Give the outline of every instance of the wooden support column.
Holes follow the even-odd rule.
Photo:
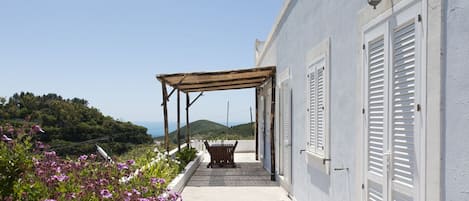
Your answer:
[[[186,142],[188,147],[190,147],[190,128],[189,119],[189,115],[190,99],[188,91],[186,94],[186,137],[185,135],[186,139]]]
[[[165,142],[165,147],[168,154],[169,152],[169,136],[168,123],[168,119],[167,102],[167,98],[168,96],[166,88],[166,83],[165,81],[161,81],[162,85],[163,102],[162,106],[163,105],[164,120],[164,124]]]
[[[181,148],[180,137],[181,139],[180,134],[180,92],[178,88],[177,93],[177,140],[178,146],[178,150],[179,152]]]
[[[274,128],[275,122],[275,83],[275,75],[273,75],[271,81],[272,86],[271,91],[272,89],[271,100],[271,104],[270,123],[270,134],[271,162],[271,180],[274,181],[276,180],[275,171],[275,137],[274,139],[275,132]]]
[[[258,123],[259,119],[258,118],[259,115],[257,114],[259,113],[258,108],[258,104],[259,88],[256,87],[255,92],[255,113],[256,111],[255,118],[255,160],[259,160],[258,154],[259,152],[259,140]]]

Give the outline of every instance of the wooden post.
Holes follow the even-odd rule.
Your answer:
[[[180,92],[178,88],[177,93],[177,140],[178,146],[178,150],[179,152],[181,148],[180,137],[181,139],[180,134]]]
[[[167,102],[167,96],[166,83],[165,81],[161,81],[162,85],[163,103],[164,121],[165,142],[165,147],[168,154],[169,152],[169,138],[168,123],[168,119]]]
[[[274,133],[275,112],[275,75],[273,75],[271,81],[272,86],[271,87],[272,92],[271,97],[271,104],[270,123],[270,131],[271,159],[271,180],[274,181],[276,180],[275,171],[275,140],[274,136],[275,132]]]
[[[258,115],[258,104],[259,88],[256,87],[255,92],[255,102],[256,100],[255,107],[256,107],[255,110],[256,113],[255,118],[255,151],[255,159],[258,160],[259,160],[258,154],[259,152],[259,141],[258,124],[258,120],[259,122]]]
[[[190,147],[190,128],[189,119],[189,115],[190,99],[188,91],[186,94],[186,137],[185,135],[186,139],[186,142],[188,147]]]

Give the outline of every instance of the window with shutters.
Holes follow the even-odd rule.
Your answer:
[[[422,130],[419,125],[423,119],[419,119],[420,103],[424,95],[421,89],[421,80],[419,72],[424,68],[421,64],[421,42],[423,37],[421,33],[421,20],[419,3],[415,3],[394,12],[380,22],[365,29],[363,34],[364,46],[364,83],[364,141],[365,145],[364,168],[364,190],[368,201],[376,200],[409,201],[420,200],[420,173],[419,159],[423,156],[419,149]]]
[[[326,155],[326,151],[329,147],[328,140],[328,128],[326,118],[326,111],[328,111],[328,106],[326,96],[328,92],[328,82],[326,70],[327,68],[325,58],[325,56],[322,56],[307,68],[307,74],[307,137],[307,152],[319,158],[324,159],[328,158]]]

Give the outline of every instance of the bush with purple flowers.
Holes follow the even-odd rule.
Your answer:
[[[35,134],[44,132],[39,126],[35,125],[29,129],[15,129],[7,125],[7,132],[3,132],[3,128],[0,129],[1,140],[0,145],[0,200],[124,200],[128,201],[135,200],[146,200],[171,201],[180,199],[180,195],[166,189],[167,181],[175,177],[179,171],[177,163],[164,157],[154,161],[152,165],[140,169],[133,160],[127,160],[122,162],[110,163],[103,160],[93,154],[81,156],[75,159],[62,159],[53,151],[47,150],[47,146],[39,142],[32,143]],[[131,178],[123,182],[121,178]]]

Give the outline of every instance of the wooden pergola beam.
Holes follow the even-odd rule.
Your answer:
[[[189,92],[208,91],[218,91],[229,90],[240,89],[251,88],[255,87],[259,85],[258,83],[254,83],[250,84],[246,84],[232,85],[220,86],[203,88],[187,89],[182,91]]]
[[[163,81],[161,81],[162,86],[163,104],[164,123],[165,143],[165,147],[167,152],[169,153],[169,136],[168,119],[167,102],[167,94],[166,83],[163,79]]]
[[[202,96],[204,92],[203,91],[191,102],[190,103],[188,106],[188,109],[194,102],[195,104],[195,100],[196,101]]]
[[[189,118],[189,114],[190,100],[189,93],[186,93],[186,144],[187,144],[189,148],[190,146],[190,129]]]
[[[258,84],[263,83],[266,79],[267,81],[268,77],[254,77],[256,78],[236,79],[232,80],[216,81],[207,82],[195,83],[186,83],[179,85],[178,89],[184,90],[191,89],[204,88],[222,86],[236,85],[245,84],[253,84],[257,83]]]
[[[166,75],[163,76],[168,77],[175,77],[187,75],[197,75],[195,76],[204,75],[210,75],[210,76],[227,74],[240,73],[260,72],[271,72],[273,68],[274,70],[275,68],[275,66],[269,66],[267,67],[261,67],[244,69],[234,70],[223,71],[207,72],[202,72],[182,73],[178,73]],[[160,77],[162,76],[157,76]]]
[[[257,86],[255,89],[255,108],[256,112],[255,117],[255,152],[255,160],[259,160],[258,156],[259,148],[259,138],[258,125],[259,117],[258,112],[259,114],[258,101],[259,89]]]
[[[274,181],[276,180],[275,171],[275,140],[274,136],[275,114],[275,76],[272,76],[271,84],[272,84],[271,88],[272,92],[271,97],[271,104],[270,123],[270,134],[271,162],[271,180]]]
[[[178,150],[179,152],[181,148],[180,137],[180,92],[178,88],[177,93],[177,140],[178,146]]]

